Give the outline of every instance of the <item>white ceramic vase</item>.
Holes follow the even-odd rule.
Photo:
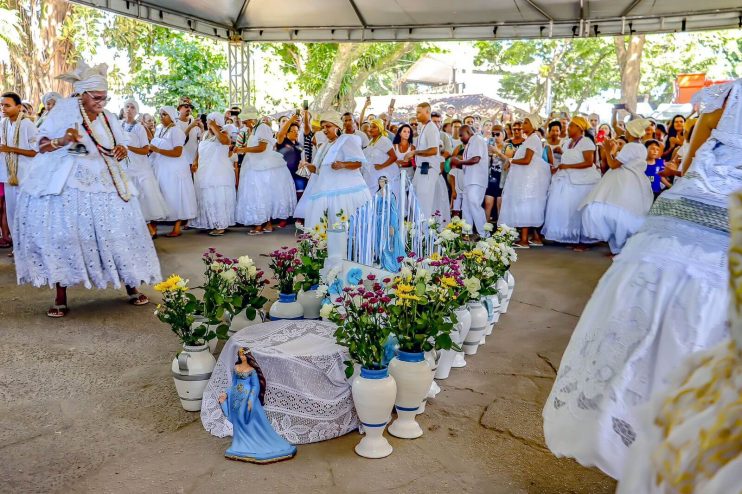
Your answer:
[[[203,394],[217,361],[209,351],[206,344],[197,346],[188,346],[184,345],[183,350],[172,362],[171,367],[174,383],[184,409],[188,411],[199,411],[201,407]]]
[[[433,399],[441,390],[440,386],[432,378],[430,387],[422,401],[420,406],[415,414],[418,415],[424,413],[425,411],[428,399]],[[432,350],[424,353],[425,360],[431,370],[433,377],[437,371],[438,365],[437,350]]]
[[[366,458],[382,458],[392,454],[393,448],[383,435],[384,430],[390,419],[397,392],[397,387],[394,378],[389,375],[388,368],[373,370],[361,368],[360,375],[355,377],[352,384],[352,394],[356,411],[363,427],[364,436],[360,443],[355,447],[355,452],[359,455]]]
[[[230,327],[228,333],[230,337],[237,332],[246,327],[265,322],[265,313],[261,310],[257,311],[254,319],[252,320],[248,319],[248,318],[244,310],[243,310],[232,318],[230,323]]]
[[[503,314],[507,313],[508,307],[514,290],[515,280],[512,274],[511,274],[509,270],[505,272],[505,280],[508,287],[508,291],[506,296],[503,302],[502,307],[501,313]]]
[[[413,439],[421,436],[423,432],[415,418],[417,412],[430,389],[433,378],[433,374],[428,364],[425,360],[423,352],[415,353],[400,351],[391,361],[389,365],[389,372],[395,379],[397,386],[397,393],[395,403],[398,418],[388,427],[389,433],[396,437],[407,439]]]
[[[487,311],[479,301],[474,301],[467,304],[469,310],[471,315],[471,326],[463,344],[463,350],[466,355],[472,355],[476,354],[480,342],[487,328],[487,320],[488,316]]]
[[[485,337],[491,334],[496,323],[499,318],[500,303],[497,295],[490,295],[483,297],[482,302],[486,309],[488,314],[487,329],[485,333]],[[484,344],[484,336],[480,344]]]
[[[297,294],[287,294],[279,293],[279,300],[273,303],[269,311],[269,320],[298,320],[303,318],[304,310],[303,306],[297,301]]]
[[[471,314],[466,306],[462,306],[454,310],[457,318],[458,339],[454,341],[463,349],[463,343],[471,327]],[[461,368],[466,366],[466,363],[463,350],[456,353],[452,366],[454,368]]]
[[[303,306],[303,319],[311,319],[315,320],[320,318],[320,311],[322,304],[322,299],[317,297],[317,291],[318,285],[314,285],[307,291],[301,291],[297,296],[297,301]]]

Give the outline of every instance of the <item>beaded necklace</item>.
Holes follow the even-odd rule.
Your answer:
[[[12,138],[13,139],[12,143],[8,141],[8,129],[12,124],[9,118],[5,117],[3,124],[3,138],[2,143],[8,146],[17,148],[19,146],[20,134],[20,130],[22,125],[22,121],[25,117],[22,113],[18,115],[15,124],[16,124]],[[17,186],[19,183],[17,174],[18,172],[18,156],[16,153],[6,152],[5,155],[5,159],[8,172],[8,184],[12,186]]]

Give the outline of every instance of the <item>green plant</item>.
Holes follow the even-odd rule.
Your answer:
[[[189,291],[188,280],[183,280],[179,275],[172,275],[166,280],[154,286],[155,290],[162,293],[163,302],[156,307],[155,314],[160,321],[170,325],[171,329],[179,338],[184,345],[189,346],[202,345],[217,336],[215,332],[210,330],[208,325],[201,324],[194,327],[195,315],[202,303]]]

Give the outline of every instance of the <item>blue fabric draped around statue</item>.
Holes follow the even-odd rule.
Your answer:
[[[260,385],[255,369],[245,373],[233,372],[231,387],[226,391],[227,399],[220,405],[227,419],[233,424],[233,439],[230,447],[225,454],[226,458],[257,463],[268,463],[290,458],[296,454],[296,447],[292,445],[275,432],[266,416],[259,399]]]
[[[381,268],[394,273],[399,272],[401,267],[398,258],[406,256],[404,241],[400,233],[399,222],[399,216],[396,197],[391,193],[390,199],[386,199],[384,193],[379,193],[375,196],[376,216],[377,221],[376,228],[376,238],[378,243],[377,250]]]

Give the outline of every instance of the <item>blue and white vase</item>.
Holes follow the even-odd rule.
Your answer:
[[[393,448],[383,435],[384,430],[390,419],[392,410],[396,399],[397,389],[396,383],[393,377],[389,375],[388,366],[382,369],[377,370],[362,368],[359,376],[355,377],[352,384],[352,395],[356,411],[361,423],[364,435],[361,441],[355,448],[355,452],[359,455],[366,458],[382,458],[392,454]]]
[[[482,338],[486,332],[488,316],[487,311],[480,301],[471,301],[467,305],[471,315],[471,326],[463,344],[463,350],[466,355],[473,355],[477,353],[477,350]]]
[[[461,306],[454,311],[458,321],[456,325],[458,333],[457,338],[453,341],[463,349],[463,344],[466,337],[467,336],[471,326],[471,315],[469,309],[465,306]],[[461,368],[466,366],[466,362],[463,350],[456,353],[454,360],[451,366],[453,368]]]
[[[480,344],[481,345],[485,344],[485,338],[491,334],[496,323],[499,318],[500,305],[499,300],[497,295],[489,295],[484,297],[483,297],[481,301],[488,313],[487,328]]]
[[[290,294],[279,293],[279,300],[273,303],[269,311],[269,320],[298,320],[303,319],[304,309],[302,305],[297,300],[297,294],[294,293]]]
[[[423,431],[415,419],[417,412],[430,389],[433,378],[433,373],[422,352],[405,352],[400,350],[397,355],[391,361],[389,365],[389,372],[395,379],[397,386],[395,405],[398,417],[388,428],[389,433],[398,438],[413,439],[422,436]]]
[[[301,291],[297,296],[297,301],[303,306],[303,319],[320,319],[320,311],[322,304],[322,299],[317,297],[317,291],[318,285],[312,285],[308,291]]]

